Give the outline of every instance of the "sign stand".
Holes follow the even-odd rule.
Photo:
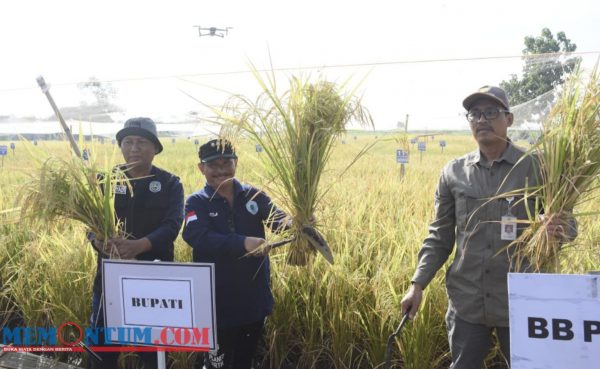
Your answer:
[[[157,351],[157,363],[158,369],[166,369],[166,358],[165,351]]]

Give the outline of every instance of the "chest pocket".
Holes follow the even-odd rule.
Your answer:
[[[492,205],[484,198],[479,197],[475,192],[465,191],[458,194],[456,201],[455,212],[456,225],[459,230],[467,230],[465,229],[473,230],[478,223],[486,219],[488,212],[488,207]]]

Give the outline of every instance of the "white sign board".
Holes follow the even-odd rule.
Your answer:
[[[1,145],[0,148],[0,155],[3,156],[7,155],[7,146],[5,145]]]
[[[409,161],[409,152],[405,150],[398,149],[396,152],[396,159],[397,163],[403,164],[407,164]]]
[[[547,274],[510,273],[508,274],[511,357],[511,369],[572,369],[600,369],[600,275],[569,275]]]
[[[115,260],[103,259],[102,266],[104,301],[105,327],[111,327],[105,331],[107,342],[113,343],[139,345],[188,347],[206,351],[217,349],[214,283],[214,264],[204,263],[181,263],[128,260]],[[123,331],[136,333],[124,335]]]
[[[190,298],[191,280],[163,280],[123,277],[121,281],[123,301],[127,302],[123,306],[123,318],[125,326],[148,326],[171,327],[183,327],[188,328],[193,326],[192,318],[194,313],[191,310],[192,304]],[[160,298],[154,297],[149,300],[139,296],[152,296],[156,295],[156,291],[160,291]],[[184,305],[188,307],[187,311],[182,311]],[[156,306],[160,306],[159,314],[157,314]]]
[[[419,142],[418,145],[418,150],[421,151],[426,151],[426,143],[424,142]]]

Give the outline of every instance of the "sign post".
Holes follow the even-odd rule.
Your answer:
[[[422,160],[423,152],[427,151],[426,150],[426,143],[424,142],[419,142],[418,145],[418,150],[420,153],[420,163]]]
[[[445,140],[441,140],[440,139],[439,144],[441,148],[442,154],[444,150],[444,149],[446,146],[446,142]]]
[[[408,164],[409,160],[409,153],[407,150],[397,149],[396,152],[396,162],[400,164],[401,166],[400,173],[400,177],[403,178],[405,173],[405,164]]]
[[[4,158],[7,154],[7,146],[5,145],[0,145],[0,155],[2,158],[2,167],[3,169],[4,159]]]
[[[587,369],[598,368],[600,361],[600,275],[570,275],[548,274],[509,273],[508,278],[511,356],[511,368],[516,369],[561,369],[568,368]]]

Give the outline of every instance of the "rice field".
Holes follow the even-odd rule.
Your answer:
[[[268,319],[262,359],[262,368],[334,368],[339,369],[383,367],[386,339],[400,321],[400,301],[407,288],[416,263],[416,256],[433,215],[433,196],[441,168],[448,161],[476,148],[476,142],[467,134],[445,134],[427,142],[427,150],[420,159],[416,146],[409,146],[411,155],[404,177],[400,177],[400,166],[395,161],[395,149],[400,148],[394,136],[377,133],[349,134],[337,144],[321,184],[330,188],[323,205],[316,213],[318,224],[334,253],[335,263],[332,267],[319,257],[308,267],[286,265],[285,247],[272,252],[272,285],[276,303],[273,315]],[[67,320],[88,327],[91,308],[91,289],[95,266],[95,254],[86,239],[84,227],[68,222],[24,226],[5,212],[0,214],[3,223],[0,227],[0,310],[17,312],[27,326],[57,326]],[[406,326],[394,349],[394,367],[410,369],[447,368],[449,354],[444,321],[446,298],[443,280],[444,271],[440,271],[425,293],[425,300],[417,319]],[[14,200],[28,173],[34,170],[34,158],[40,160],[49,154],[64,157],[70,155],[67,142],[40,141],[37,147],[18,141],[15,156],[10,149],[0,170],[0,211],[16,207]],[[560,270],[565,273],[583,273],[600,269],[600,223],[597,214],[579,218],[579,238],[564,254]],[[196,166],[198,149],[193,140],[178,138],[176,142],[163,138],[164,152],[155,157],[154,164],[180,176],[187,196],[205,184]],[[274,193],[264,181],[253,143],[245,141],[239,148],[238,178]],[[106,139],[104,144],[86,141],[84,146],[91,150],[92,160],[115,162],[120,158],[119,150]],[[378,140],[375,146],[341,177],[340,172],[364,146],[373,142],[378,134]],[[191,250],[181,238],[175,244],[176,261],[191,261]],[[172,368],[189,368],[191,360],[189,354],[173,354]],[[574,209],[577,214],[597,211],[594,202],[588,202],[583,209]],[[493,353],[488,359],[488,368],[498,368]],[[438,143],[439,138],[447,141],[443,153]],[[0,314],[2,326],[6,324],[7,314]],[[125,367],[134,367],[132,361],[125,361]]]

